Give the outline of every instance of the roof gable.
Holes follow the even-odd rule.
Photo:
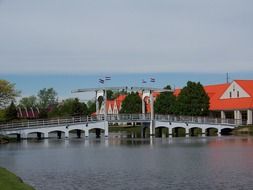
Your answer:
[[[220,99],[224,99],[237,98],[247,98],[251,96],[235,81],[233,81],[221,96]]]

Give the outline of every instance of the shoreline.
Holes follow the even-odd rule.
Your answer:
[[[0,189],[3,190],[16,190],[14,189],[23,190],[36,190],[33,187],[28,184],[24,183],[22,179],[18,176],[15,174],[11,172],[5,168],[0,167],[0,177],[1,175],[0,182]]]

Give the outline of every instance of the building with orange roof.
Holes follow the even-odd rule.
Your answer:
[[[234,119],[238,120],[238,123],[245,124],[252,124],[253,97],[253,80],[235,80],[230,83],[203,86],[210,99],[210,105],[209,109],[211,112],[211,116],[216,117],[223,119]],[[181,90],[177,88],[174,92],[174,95],[178,96]]]

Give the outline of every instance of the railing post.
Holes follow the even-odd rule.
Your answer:
[[[27,126],[28,128],[29,126],[29,121],[28,119]]]

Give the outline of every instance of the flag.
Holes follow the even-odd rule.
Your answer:
[[[106,76],[105,79],[106,80],[111,80],[111,77],[110,76]]]
[[[155,82],[155,78],[150,78],[150,82]]]
[[[104,80],[103,79],[99,79],[99,82],[102,84],[104,84]]]
[[[143,78],[142,83],[147,83]]]

